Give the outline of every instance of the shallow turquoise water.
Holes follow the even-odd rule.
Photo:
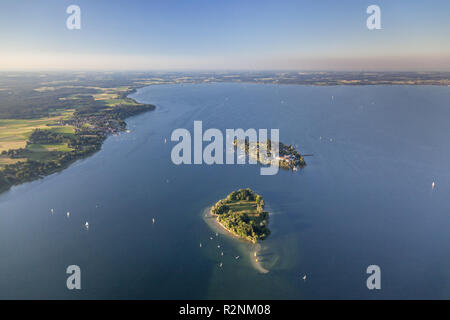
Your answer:
[[[326,87],[242,84],[194,84],[190,85],[164,85],[142,88],[132,96],[140,101],[156,104],[159,109],[127,120],[131,133],[108,138],[99,153],[72,165],[69,169],[41,180],[19,186],[0,196],[0,298],[200,298],[266,298],[270,299],[339,298],[450,298],[450,164],[450,88],[429,86],[346,86]],[[300,152],[315,154],[307,159],[308,167],[297,173],[282,171],[275,176],[260,176],[258,166],[174,165],[170,159],[170,133],[177,128],[193,129],[193,120],[203,120],[203,128],[280,128],[280,141],[297,145]],[[202,213],[205,208],[239,187],[249,187],[262,194],[272,214],[270,218],[271,237],[262,243],[265,262],[271,272],[262,275],[253,268],[247,255],[254,249],[247,244],[215,233],[204,221]],[[66,266],[78,264],[82,271],[82,291],[66,290]],[[382,289],[376,292],[366,289],[366,267],[372,264],[381,266]],[[84,221],[89,221],[89,231],[84,228]]]

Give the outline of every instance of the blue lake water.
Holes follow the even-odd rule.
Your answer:
[[[212,299],[229,298],[278,299],[351,298],[361,299],[450,298],[450,88],[433,86],[336,86],[330,87],[245,84],[190,84],[153,86],[140,89],[132,97],[140,101],[155,104],[158,109],[126,120],[131,132],[108,138],[101,151],[61,172],[37,181],[18,186],[0,196],[0,298],[65,298]],[[178,127],[193,130],[193,120],[203,120],[203,128],[279,128],[281,142],[297,145],[299,152],[315,154],[306,158],[307,166],[297,173],[281,171],[276,176],[260,176],[258,165],[174,165],[171,161],[171,132]],[[270,270],[266,275],[259,272],[251,264],[252,245],[221,234],[217,237],[203,217],[203,209],[240,187],[249,187],[262,195],[271,214],[269,224],[272,235],[260,244],[262,264]],[[73,264],[81,266],[82,290],[69,291],[66,287],[66,267]],[[381,290],[368,290],[366,268],[373,263],[381,268]],[[83,226],[88,220],[89,230]]]

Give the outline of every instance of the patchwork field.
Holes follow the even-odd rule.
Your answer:
[[[71,126],[50,126],[58,123],[60,120],[69,118],[73,114],[73,110],[65,110],[61,111],[55,111],[50,117],[35,119],[0,119],[0,153],[3,151],[7,151],[11,149],[26,148],[26,143],[34,129],[44,129],[62,133],[73,134],[75,129]]]
[[[253,192],[250,188],[234,191],[224,199],[218,201],[210,210],[211,214],[217,216],[217,220],[222,226],[233,234],[237,236],[255,243],[260,239],[264,239],[271,233],[267,226],[268,222],[268,213],[264,211],[264,202],[261,196]]]

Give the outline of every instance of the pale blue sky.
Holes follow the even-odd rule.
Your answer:
[[[0,70],[27,69],[136,69],[144,70],[159,69],[173,70],[202,69],[277,69],[322,70],[450,70],[450,1],[442,0],[429,1],[341,0],[290,1],[200,0],[129,1],[83,0],[1,0],[0,5]],[[380,5],[382,30],[369,31],[366,27],[366,7],[371,4]],[[67,30],[66,25],[66,9],[71,3],[81,7],[81,30]]]

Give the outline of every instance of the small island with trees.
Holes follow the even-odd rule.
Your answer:
[[[229,232],[238,237],[255,243],[259,240],[264,240],[270,233],[268,226],[269,213],[264,211],[264,202],[261,196],[248,188],[246,189],[240,189],[231,193],[224,199],[218,201],[210,210],[211,215],[216,216],[219,224]]]
[[[291,145],[286,145],[279,141],[279,153],[276,157],[272,152],[272,148],[271,147],[272,143],[270,139],[267,139],[266,142],[250,142],[247,140],[241,140],[235,139],[233,142],[234,147],[242,150],[251,158],[264,165],[274,164],[274,162],[278,162],[279,167],[289,170],[289,169],[295,171],[299,168],[303,168],[306,164],[303,156]]]

